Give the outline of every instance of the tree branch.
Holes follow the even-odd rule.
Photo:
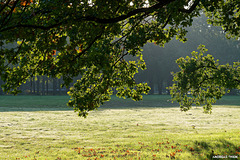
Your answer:
[[[58,22],[60,23],[52,24],[54,25],[44,26],[33,25],[27,24],[21,24],[5,28],[0,30],[0,32],[2,32],[16,28],[32,28],[37,29],[48,30],[52,28],[60,26],[60,25],[64,23],[62,22]]]
[[[195,0],[192,6],[188,9],[184,9],[184,8],[178,10],[185,13],[191,13],[197,6],[200,2],[200,0]]]
[[[2,26],[6,25],[8,22],[9,21],[10,21],[12,14],[19,0],[18,0],[16,1],[15,1],[12,7],[10,7],[11,10],[9,12],[3,19],[2,21],[1,19],[2,23],[1,21],[1,26],[0,28],[2,28]],[[5,4],[8,5],[10,1],[9,1]],[[8,21],[5,23],[6,19]],[[0,11],[1,13],[2,11],[3,10]]]
[[[175,1],[177,0],[161,0],[160,2],[148,8],[142,8],[136,9],[132,11],[131,11],[125,15],[123,15],[113,18],[107,19],[103,19],[92,16],[89,16],[76,18],[76,20],[89,21],[93,21],[97,23],[104,24],[116,23],[120,21],[122,21],[130,17],[140,13],[150,13],[156,10],[157,9],[162,8],[162,7]],[[23,28],[33,28],[37,29],[48,30],[52,28],[56,27],[62,24],[67,22],[69,20],[64,20],[66,21],[62,21],[62,22],[47,26],[42,26],[31,24],[33,25],[27,24],[19,24],[5,28],[1,29],[0,32],[2,32],[13,29],[14,28],[22,27]],[[71,18],[72,20],[72,17]]]
[[[94,38],[88,46],[89,47],[85,47],[87,48],[83,49],[81,53],[76,56],[75,55],[75,60],[78,58],[91,48],[91,47],[95,42],[96,41],[102,36],[103,32],[103,30],[101,33]]]
[[[131,10],[128,14],[113,18],[107,19],[103,19],[95,17],[89,16],[83,17],[82,20],[91,21],[93,21],[97,23],[107,24],[112,23],[116,23],[120,21],[124,20],[130,17],[140,13],[150,13],[156,10],[157,9],[162,8],[162,7],[175,1],[177,0],[160,0],[162,1],[158,1],[160,2],[148,8],[142,8],[136,9],[132,11]]]
[[[5,8],[6,7],[7,7],[11,0],[8,0],[2,7],[0,10],[0,14]]]

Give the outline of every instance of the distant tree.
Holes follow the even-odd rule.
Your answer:
[[[0,88],[0,95],[3,95],[4,94],[2,88]],[[0,80],[0,85],[2,85],[2,83],[3,83],[1,79]]]
[[[35,77],[37,78],[36,83],[36,94],[39,95],[40,95],[40,76]]]
[[[192,51],[196,49],[199,44],[206,44],[206,46],[214,57],[218,59],[220,64],[229,63],[231,64],[235,61],[240,59],[240,48],[238,48],[239,40],[228,40],[225,36],[225,34],[221,27],[208,25],[206,21],[207,17],[201,13],[201,16],[194,18],[192,27],[187,28],[188,32],[186,38],[189,40],[183,44],[175,40],[173,40],[167,44],[166,44],[164,48],[157,46],[153,44],[148,44],[143,47],[143,57],[147,65],[147,69],[139,72],[136,76],[137,81],[141,82],[145,81],[154,83],[155,87],[151,87],[154,85],[151,83],[149,83],[151,89],[150,93],[153,94],[153,88],[157,89],[156,88],[156,84],[158,84],[158,91],[165,89],[165,83],[171,84],[172,78],[170,72],[175,72],[180,71],[176,64],[174,64],[177,59],[181,57],[190,56]],[[230,93],[236,93],[235,91]]]
[[[46,81],[46,95],[49,95],[49,80],[47,76]]]
[[[210,1],[206,0],[153,0],[149,1],[141,0],[137,1],[127,0],[108,0],[104,1],[96,0],[89,1],[89,0],[76,1],[70,0],[63,1],[57,0],[5,0],[0,3],[0,38],[1,42],[0,46],[1,50],[0,61],[0,73],[2,80],[6,83],[2,86],[5,91],[15,94],[19,92],[17,88],[29,78],[32,76],[45,75],[55,77],[63,77],[63,85],[69,86],[73,78],[81,74],[82,78],[76,82],[69,92],[71,99],[68,104],[82,116],[86,117],[89,111],[96,109],[102,103],[109,100],[112,93],[113,88],[116,88],[118,97],[129,98],[136,100],[142,99],[142,94],[148,93],[149,88],[147,84],[141,83],[137,84],[134,79],[134,74],[138,72],[138,69],[145,69],[145,64],[141,52],[141,47],[148,42],[154,42],[158,45],[162,46],[176,36],[180,41],[186,41],[186,27],[191,26],[194,17],[198,17],[203,10],[209,18],[209,22],[214,25],[219,25],[223,27],[228,36],[238,38],[240,25],[238,20],[239,12],[239,0],[214,0]],[[137,60],[128,62],[123,58],[127,55],[138,56]],[[17,41],[18,45],[14,48],[10,49],[3,47]]]
[[[41,90],[40,93],[41,91],[40,95],[45,95],[45,76],[41,76],[41,84],[40,82],[41,88]]]
[[[36,84],[35,86],[36,82],[36,78],[34,77],[33,76],[31,85],[32,89],[32,94],[36,94]]]
[[[157,93],[153,88],[157,89],[158,87],[158,92],[160,95],[164,89],[165,91],[166,83],[170,82],[171,84],[172,78],[170,72],[175,71],[176,71],[177,65],[175,64],[175,60],[180,57],[178,57],[174,56],[182,49],[177,46],[177,43],[172,43],[171,41],[172,45],[168,45],[167,44],[165,48],[162,48],[153,44],[148,44],[143,47],[143,51],[142,54],[147,66],[147,70],[141,71],[136,76],[136,80],[139,82],[144,82],[142,81],[148,82],[151,88],[150,93],[150,94]]]
[[[52,82],[53,88],[52,86],[53,89],[52,94],[55,95],[57,94],[57,80],[58,79],[54,78],[53,77]]]

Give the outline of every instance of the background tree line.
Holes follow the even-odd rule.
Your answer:
[[[179,57],[184,57],[190,55],[192,51],[196,50],[199,44],[204,44],[209,51],[214,57],[220,61],[220,64],[232,63],[240,59],[240,41],[226,39],[224,31],[220,27],[216,27],[208,25],[206,21],[207,18],[203,15],[194,19],[193,25],[190,29],[189,27],[187,36],[188,40],[187,42],[183,44],[177,40],[173,40],[166,44],[164,47],[160,47],[152,43],[147,43],[144,47],[143,56],[145,61],[147,65],[147,69],[141,72],[134,77],[139,82],[147,82],[151,88],[150,94],[170,94],[166,88],[172,84],[172,77],[171,72],[176,72],[180,70],[175,62]],[[23,95],[66,95],[70,88],[63,87],[62,89],[61,85],[63,81],[62,78],[58,79],[45,76],[34,76],[19,88],[21,89]],[[229,94],[238,94],[238,90],[232,90]],[[70,86],[78,79],[81,78],[80,77],[75,77],[73,82]],[[5,94],[0,87],[0,95]],[[0,80],[0,85],[2,85],[4,81]],[[131,57],[126,57],[127,60],[131,60]],[[11,48],[13,46],[9,45],[5,47]]]
[[[165,87],[172,85],[172,77],[171,72],[178,72],[179,69],[175,61],[180,57],[190,56],[192,51],[196,51],[199,44],[204,44],[208,50],[208,54],[214,55],[215,59],[219,59],[219,64],[224,64],[228,63],[231,64],[236,61],[240,61],[240,41],[232,40],[227,39],[224,32],[221,27],[210,26],[206,21],[207,18],[203,15],[194,19],[193,25],[190,29],[189,27],[187,36],[188,40],[187,42],[183,44],[177,40],[173,40],[166,44],[164,48],[157,46],[153,44],[149,43],[144,46],[143,53],[144,59],[148,68],[136,75],[137,82],[148,82],[151,88],[150,94],[169,94]],[[238,90],[231,90],[230,94],[237,94]]]

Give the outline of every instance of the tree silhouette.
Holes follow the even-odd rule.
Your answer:
[[[0,3],[0,39],[1,43],[0,68],[0,74],[1,78],[5,83],[2,87],[6,91],[17,95],[19,86],[27,81],[30,77],[43,75],[55,77],[63,77],[63,86],[69,86],[75,77],[82,75],[81,79],[75,83],[69,92],[71,99],[68,104],[82,116],[86,117],[89,111],[94,110],[104,102],[109,100],[114,87],[117,91],[117,96],[137,100],[142,99],[142,94],[147,94],[150,88],[144,83],[135,83],[134,74],[138,72],[138,69],[145,69],[145,64],[141,52],[141,47],[148,42],[154,42],[158,45],[162,46],[176,36],[180,41],[186,41],[186,28],[192,25],[193,18],[199,16],[203,10],[207,15],[209,23],[222,26],[228,37],[239,38],[239,0],[228,1],[220,0],[214,0],[210,1],[204,0],[153,0],[147,3],[147,1],[115,0],[100,1],[96,0],[88,1],[89,0],[76,1],[68,0],[64,1],[56,0],[6,0]],[[123,58],[127,55],[131,55],[138,58],[134,61],[127,61]],[[19,43],[16,47],[9,49],[5,46],[15,42]]]

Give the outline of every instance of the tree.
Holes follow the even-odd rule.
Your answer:
[[[225,35],[221,27],[211,26],[207,24],[205,15],[201,14],[201,16],[194,18],[192,26],[187,29],[188,33],[185,37],[189,40],[186,43],[182,44],[174,39],[167,43],[164,48],[157,46],[153,44],[148,44],[144,46],[143,51],[143,57],[147,66],[147,70],[141,71],[137,74],[136,78],[138,82],[147,81],[154,78],[155,82],[154,83],[161,87],[161,81],[166,81],[169,77],[169,82],[173,81],[172,80],[172,76],[170,76],[170,72],[175,72],[179,71],[179,69],[174,61],[180,57],[190,56],[191,51],[195,50],[199,44],[206,44],[206,48],[208,48],[208,53],[211,53],[215,58],[219,59],[219,64],[233,63],[235,61],[240,58],[239,52],[240,52],[239,48],[237,48],[237,44],[240,42],[236,40],[228,40]],[[151,88],[153,88],[150,83]],[[161,91],[161,88],[158,90]],[[233,93],[233,89],[231,92]]]
[[[212,55],[209,54],[204,57],[204,53],[208,51],[203,44],[198,47],[200,53],[196,52],[192,52],[192,57],[187,56],[186,58],[178,58],[177,63],[182,70],[174,74],[174,81],[176,82],[170,87],[172,98],[180,103],[180,107],[182,111],[186,111],[190,109],[193,104],[200,105],[204,104],[203,108],[205,112],[210,113],[212,108],[212,103],[215,103],[217,99],[220,99],[225,93],[231,89],[235,88],[240,89],[240,62],[236,62],[232,65],[227,64],[225,65],[220,65],[217,60],[215,61]]]
[[[0,3],[0,43],[1,47],[0,64],[0,75],[5,84],[2,86],[4,91],[15,94],[19,92],[17,88],[29,78],[33,76],[44,75],[54,77],[63,77],[63,85],[68,87],[75,77],[82,74],[82,78],[75,83],[68,93],[72,97],[68,104],[82,116],[86,117],[89,111],[96,109],[104,102],[109,100],[112,93],[113,88],[116,88],[118,97],[129,98],[136,100],[142,99],[142,94],[147,94],[150,88],[144,83],[137,84],[134,79],[134,75],[141,69],[146,68],[141,52],[141,47],[148,42],[154,42],[158,45],[162,46],[174,37],[185,43],[186,27],[192,25],[193,18],[199,16],[203,10],[207,15],[209,23],[222,26],[229,37],[239,38],[239,22],[239,0],[214,0],[210,1],[206,0],[140,0],[136,1],[130,0],[85,0],[79,1],[67,0],[63,1],[57,0],[5,0]],[[139,58],[134,61],[126,61],[124,57],[130,55]],[[16,42],[18,43],[17,47],[9,49],[5,46]]]

